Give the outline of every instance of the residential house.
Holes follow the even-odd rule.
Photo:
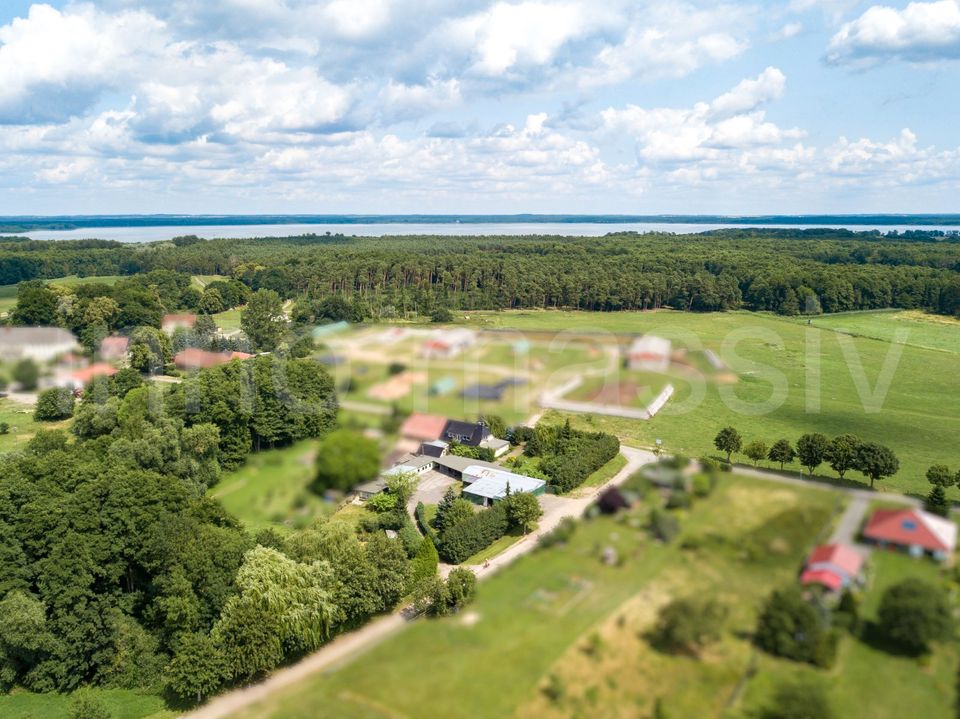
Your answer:
[[[494,457],[499,457],[508,452],[510,447],[509,442],[495,437],[485,423],[481,421],[473,423],[456,420],[447,420],[439,439],[449,443],[457,443],[469,446],[493,450]]]
[[[48,362],[63,354],[79,350],[80,346],[71,332],[57,327],[0,327],[0,361],[17,361],[23,359],[29,359],[39,363]]]
[[[864,561],[863,555],[854,547],[842,544],[819,545],[809,556],[800,577],[801,584],[805,586],[820,586],[832,592],[838,592],[863,581],[862,572]]]
[[[119,371],[111,365],[104,362],[97,362],[85,367],[74,370],[71,372],[58,375],[56,381],[57,386],[67,387],[73,390],[77,391],[82,389],[97,377],[111,377]]]
[[[246,360],[254,355],[241,352],[214,352],[193,348],[186,348],[174,356],[174,363],[176,367],[187,370],[207,368],[227,363],[235,359]]]
[[[192,329],[196,322],[196,315],[188,313],[182,313],[178,314],[167,314],[162,317],[161,326],[162,331],[171,336],[176,329],[182,328],[187,329]]]
[[[408,416],[399,429],[402,437],[423,442],[438,440],[441,436],[447,423],[446,417],[415,412]]]
[[[105,361],[116,361],[125,359],[129,349],[129,338],[117,335],[113,335],[104,338],[101,342],[99,348],[99,356]]]
[[[956,550],[957,536],[957,525],[952,521],[916,508],[903,509],[879,509],[874,512],[863,531],[863,538],[881,547],[893,547],[907,552],[912,556],[921,556],[928,555],[939,561],[949,560]]]
[[[418,454],[435,458],[442,457],[446,455],[449,449],[449,444],[440,440],[434,440],[432,441],[426,441],[422,442],[419,448]]]
[[[627,361],[628,368],[633,370],[663,372],[669,369],[672,346],[670,340],[652,335],[643,335],[635,340],[628,350]]]

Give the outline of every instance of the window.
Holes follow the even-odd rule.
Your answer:
[[[902,529],[908,531],[912,531],[916,530],[917,526],[916,522],[909,519],[907,519],[902,521],[901,525]]]

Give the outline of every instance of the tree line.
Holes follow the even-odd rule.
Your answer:
[[[551,307],[603,311],[668,307],[697,311],[736,309],[765,310],[788,314],[849,311],[895,307],[955,314],[960,310],[960,240],[924,231],[895,236],[839,231],[773,230],[726,230],[704,235],[614,233],[601,238],[541,237],[407,237],[361,238],[338,235],[238,240],[186,240],[132,246],[120,243],[7,241],[0,243],[0,285],[73,274],[135,274],[161,269],[190,274],[225,274],[252,289],[271,289],[286,298],[307,297],[299,311],[306,317],[324,316],[323,301],[334,296],[347,303],[340,315],[381,317],[415,311],[428,316],[439,308],[488,309]]]

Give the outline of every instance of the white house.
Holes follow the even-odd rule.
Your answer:
[[[0,360],[11,361],[30,359],[37,363],[48,362],[61,355],[81,349],[72,332],[56,327],[0,327]]]
[[[652,335],[643,335],[635,340],[628,351],[627,360],[628,369],[637,370],[663,372],[669,368],[671,351],[672,347],[670,340]]]

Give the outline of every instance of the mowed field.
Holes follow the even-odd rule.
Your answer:
[[[7,399],[0,398],[0,422],[5,422],[9,427],[8,434],[0,434],[0,454],[20,449],[41,429],[65,429],[71,424],[72,420],[67,420],[60,422],[38,422],[33,419],[33,407]]]
[[[652,541],[645,530],[646,506],[617,519],[602,518],[580,523],[569,545],[537,551],[480,585],[477,601],[462,614],[440,620],[418,621],[341,669],[294,684],[237,716],[295,719],[325,715],[340,719],[556,717],[647,717],[657,696],[668,695],[670,716],[716,716],[748,665],[752,651],[749,639],[759,605],[772,588],[793,580],[799,562],[840,508],[840,498],[832,492],[770,484],[739,477],[726,477],[712,496],[699,502],[681,518],[685,531],[671,546]],[[658,654],[643,638],[659,608],[673,597],[709,591],[731,606],[721,642],[701,662]],[[618,567],[603,564],[600,554],[611,546],[620,560]],[[550,700],[542,691],[547,684],[563,687],[559,697]],[[694,539],[684,550],[684,539]]]
[[[734,383],[714,383],[695,379],[675,382],[677,392],[657,416],[646,422],[598,416],[569,415],[575,426],[611,431],[630,443],[649,447],[662,438],[666,451],[696,456],[715,452],[711,442],[719,428],[730,424],[738,428],[746,442],[757,438],[770,444],[783,436],[793,441],[805,432],[821,432],[830,436],[847,432],[890,446],[900,458],[900,473],[878,484],[877,489],[926,495],[930,487],[923,476],[928,466],[939,461],[960,468],[960,400],[960,350],[948,351],[949,346],[960,346],[960,323],[937,323],[940,350],[851,335],[770,315],[746,313],[693,314],[668,311],[610,313],[540,312],[479,313],[471,317],[474,324],[487,327],[598,333],[654,333],[674,340],[675,345],[713,350],[740,379]],[[906,323],[902,313],[874,313],[869,320],[875,328]],[[917,319],[918,337],[929,336],[932,319]],[[545,420],[561,422],[567,415],[551,411]],[[829,477],[833,473],[824,464],[817,472]],[[868,482],[854,471],[847,477]],[[960,498],[960,490],[950,489],[950,497]]]
[[[918,347],[960,353],[960,319],[929,314],[918,311],[885,311],[879,312],[845,313],[819,316],[812,320],[813,326],[820,327],[861,337],[875,339],[887,342],[900,342]]]

